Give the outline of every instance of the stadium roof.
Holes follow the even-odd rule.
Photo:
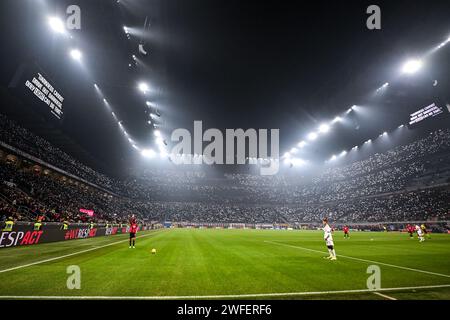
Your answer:
[[[110,1],[67,1],[43,0],[32,5],[22,1],[4,0],[1,4],[9,15],[4,18],[2,64],[2,83],[5,87],[21,62],[30,61],[37,62],[66,96],[65,117],[59,130],[79,143],[88,153],[117,172],[134,165],[141,155],[130,147],[129,138],[143,148],[154,146],[153,124],[160,122],[162,132],[168,137],[173,128],[192,128],[193,120],[203,120],[205,127],[228,128],[280,128],[281,153],[289,150],[321,124],[344,112],[352,105],[361,106],[359,115],[350,115],[348,123],[316,143],[305,155],[313,161],[328,159],[330,155],[352,147],[384,131],[388,131],[405,122],[408,114],[438,98],[443,101],[448,100],[449,64],[446,48],[434,55],[419,77],[398,80],[398,73],[405,59],[422,55],[448,37],[450,30],[447,17],[447,3],[435,3],[431,11],[426,0],[410,6],[408,1],[382,1],[378,4],[382,10],[382,30],[370,31],[365,26],[367,2],[356,2],[351,5],[317,1],[306,4],[294,3],[264,3],[260,1],[155,1],[132,0]],[[73,39],[68,40],[50,31],[47,19],[51,16],[65,18],[66,6],[76,3],[81,8],[82,28],[71,32]],[[36,123],[24,116],[22,120],[60,145],[70,144],[48,125]],[[80,63],[71,60],[68,52],[76,47],[83,54]],[[374,92],[386,82],[390,83],[388,91],[373,97]],[[69,147],[74,155],[92,163],[75,147]],[[138,90],[141,83],[148,84],[148,93],[144,95]],[[153,122],[151,113],[161,115]],[[138,47],[142,45],[146,55]]]

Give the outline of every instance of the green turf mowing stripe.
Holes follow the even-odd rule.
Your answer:
[[[337,257],[340,257],[350,259],[357,261],[361,261],[363,262],[377,264],[400,269],[427,274],[444,277],[449,278],[450,278],[450,275],[442,274],[424,270],[417,269],[401,266],[385,263],[377,261],[369,260],[353,257],[342,255],[337,255]],[[264,242],[298,249],[308,251],[315,252],[323,254],[327,254],[326,252],[318,250],[311,249],[303,247],[290,245],[283,243],[271,241],[264,241]]]
[[[92,248],[79,251],[61,256],[51,258],[31,263],[18,266],[2,270],[0,270],[0,273],[3,273],[11,271],[28,267],[44,263],[62,259],[73,256],[85,253],[96,250],[114,245],[128,241],[129,241],[129,239],[126,239],[118,241],[101,246],[97,246]],[[154,233],[151,233],[137,237],[138,238],[143,238],[152,235],[154,235]]]

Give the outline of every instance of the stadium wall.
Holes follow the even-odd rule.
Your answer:
[[[106,236],[110,236],[118,234],[124,234],[129,232],[129,226],[123,227],[108,227],[90,228],[87,226],[81,226],[69,229],[70,230],[63,230],[55,228],[44,228],[38,231],[34,230],[32,226],[28,225],[15,225],[12,231],[1,231],[0,236],[0,248],[16,247],[34,245],[45,243],[56,242]],[[152,229],[148,226],[140,226],[140,231]]]

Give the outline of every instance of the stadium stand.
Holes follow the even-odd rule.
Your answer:
[[[450,154],[450,129],[437,130],[422,138],[381,153],[374,154],[363,160],[340,166],[331,166],[319,173],[301,179],[284,173],[269,177],[249,174],[225,174],[220,177],[211,177],[202,171],[148,170],[138,176],[132,176],[122,182],[106,176],[82,164],[48,142],[1,115],[3,125],[0,131],[0,140],[2,144],[0,174],[0,220],[12,216],[17,220],[27,221],[42,216],[44,221],[55,222],[66,220],[73,222],[121,223],[126,221],[127,215],[134,213],[146,218],[161,221],[216,223],[288,223],[317,222],[325,215],[334,221],[343,223],[362,222],[409,221],[441,221],[450,219],[450,166],[446,161]],[[80,208],[89,208],[95,211],[95,219],[80,213]],[[22,156],[28,154],[50,164],[50,168],[29,158]],[[4,146],[12,146],[25,153],[19,155]]]

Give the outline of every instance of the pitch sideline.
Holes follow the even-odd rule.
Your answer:
[[[450,278],[450,275],[449,275],[423,270],[400,266],[386,263],[358,258],[342,255],[337,255],[337,257],[340,257],[364,262],[369,263],[377,264],[400,269],[432,275]],[[323,254],[327,253],[323,251],[306,248],[299,246],[295,246],[283,243],[265,240],[264,242],[298,249],[308,251],[315,252]]]
[[[270,297],[304,296],[341,294],[356,293],[371,293],[395,291],[400,291],[445,288],[450,288],[450,284],[444,285],[435,285],[425,286],[405,287],[383,288],[374,290],[370,289],[341,290],[333,291],[300,292],[276,293],[247,294],[229,295],[215,295],[193,296],[16,296],[10,295],[0,296],[0,300],[11,299],[48,300],[174,300],[207,299],[232,299],[247,298]]]
[[[112,243],[83,250],[72,253],[57,257],[55,257],[26,264],[1,270],[0,269],[0,273],[3,273],[20,269],[40,264],[53,261],[62,259],[80,254],[96,250],[110,246],[120,243],[124,242],[129,241],[128,239],[124,239],[124,240],[117,241]],[[137,237],[138,238],[143,238],[152,235],[154,235],[154,233],[151,233]]]

